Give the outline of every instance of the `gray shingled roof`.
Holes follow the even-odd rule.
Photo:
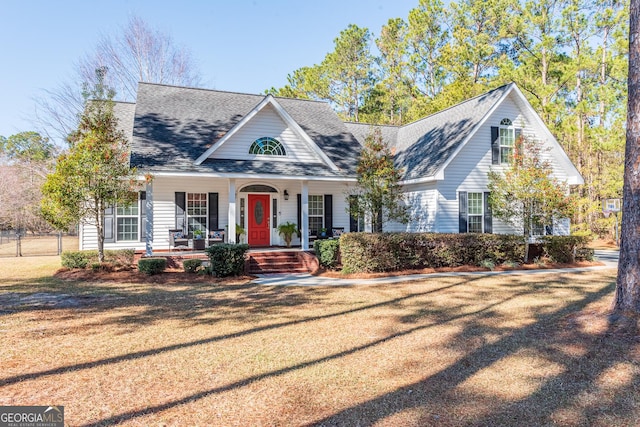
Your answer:
[[[264,99],[264,95],[256,95],[139,83],[137,104],[117,103],[116,110],[123,130],[132,136],[131,164],[145,170],[172,172],[246,173],[297,176],[324,176],[328,177],[355,176],[355,168],[362,143],[373,127],[381,128],[383,139],[396,149],[396,164],[403,169],[405,180],[424,178],[434,175],[503,96],[514,84],[503,86],[405,126],[375,126],[359,123],[343,123],[327,103],[276,97],[276,100],[336,165],[341,170],[335,171],[326,165],[246,160],[208,159],[198,166],[194,161],[230,130]]]
[[[513,87],[509,84],[463,102],[413,123],[404,126],[399,130],[396,145],[396,165],[404,170],[404,180],[418,179],[435,175],[441,167],[503,96],[507,92]]]
[[[281,162],[241,161],[218,159],[208,159],[200,165],[195,165],[194,161],[230,130],[263,100],[266,96],[140,83],[138,90],[137,105],[134,118],[131,164],[145,170],[183,172],[258,173],[309,176],[353,176],[360,146],[355,138],[326,103],[284,98],[275,98],[309,136],[340,169],[338,173],[322,165],[306,165]]]
[[[133,128],[134,119],[136,104],[128,102],[114,102],[114,114],[118,119],[118,127],[122,130],[129,141],[131,143]]]

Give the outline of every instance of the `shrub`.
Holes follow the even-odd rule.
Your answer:
[[[453,267],[463,265],[478,265],[489,261],[496,265],[511,261],[523,260],[525,241],[523,236],[492,234],[455,234],[433,233],[347,233],[340,238],[340,251],[344,273],[367,272],[381,272],[417,268]]]
[[[138,268],[140,272],[150,275],[158,274],[164,271],[166,268],[167,261],[166,258],[141,258],[138,262]]]
[[[338,262],[340,251],[340,239],[324,239],[320,240],[314,240],[314,250],[317,257],[321,266],[328,268],[332,268],[336,266]]]
[[[115,267],[130,266],[134,264],[135,249],[119,249],[117,250],[107,250],[104,252],[105,258],[105,262],[110,264]],[[97,250],[96,252],[96,260],[97,258]]]
[[[97,262],[98,256],[97,251],[64,251],[61,255],[61,262],[62,266],[67,268],[74,269],[78,268],[82,269],[86,268],[89,263]]]
[[[188,259],[184,261],[183,262],[183,267],[185,272],[190,273],[196,273],[198,270],[198,266],[199,268],[202,264],[202,260],[198,259]]]
[[[99,263],[98,260],[98,250],[85,250],[83,251],[64,251],[61,255],[61,263],[63,267],[72,269],[79,268],[83,269],[89,266],[95,270],[93,264]],[[117,250],[108,250],[104,251],[105,258],[104,262],[113,266],[119,267],[124,266],[131,266],[133,263],[135,252],[133,249],[121,249]]]
[[[245,259],[245,254],[249,248],[249,245],[245,244],[218,244],[210,247],[205,250],[210,260],[210,267],[212,274],[218,277],[224,277],[234,275],[240,275],[244,273]]]
[[[593,250],[587,248],[589,237],[582,235],[573,235],[569,236],[545,236],[541,239],[545,255],[555,262],[562,263],[571,263],[576,261],[589,260],[593,260]]]

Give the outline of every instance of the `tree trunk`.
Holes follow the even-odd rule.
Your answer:
[[[614,306],[615,311],[627,311],[640,313],[640,173],[640,145],[640,29],[640,0],[631,0],[630,7],[629,50],[628,103],[623,196],[622,237]]]

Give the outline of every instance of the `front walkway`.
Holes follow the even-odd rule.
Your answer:
[[[577,273],[598,270],[603,270],[617,268],[618,255],[618,251],[608,251],[600,250],[596,252],[596,259],[603,263],[603,266],[599,266],[579,268],[555,269],[525,270],[495,271],[467,272],[434,273],[424,274],[416,274],[401,276],[392,276],[368,279],[345,279],[315,276],[308,274],[271,274],[259,275],[253,282],[260,285],[279,286],[346,286],[350,285],[387,284],[400,283],[425,279],[441,277],[462,276],[474,276],[483,275],[487,276],[508,275],[556,274]]]

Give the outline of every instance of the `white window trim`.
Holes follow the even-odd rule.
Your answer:
[[[467,192],[467,232],[469,233],[473,232],[480,233],[484,233],[484,217],[485,213],[484,198],[484,192]],[[471,194],[477,195],[476,194],[480,195],[480,201],[481,213],[479,214],[474,213],[470,213],[471,203]],[[471,217],[480,217],[480,231],[470,231]]]
[[[187,233],[191,233],[192,231],[189,226],[191,218],[204,218],[204,229],[202,230],[203,236],[207,234],[208,226],[209,208],[208,197],[208,193],[193,192],[186,194],[185,205],[186,221],[185,225],[187,230]],[[197,194],[205,197],[197,201],[200,202],[204,202],[205,210],[204,214],[193,215],[189,213],[189,197]]]
[[[507,165],[512,163],[512,158],[514,153],[516,143],[515,138],[515,128],[511,120],[504,118],[500,123],[498,127],[499,149],[499,163]],[[509,146],[504,144],[503,145],[502,130],[508,130],[511,134],[513,144]],[[510,149],[512,154],[512,156],[510,156],[508,161],[503,161],[503,150]],[[507,121],[511,124],[506,125],[505,121]]]

